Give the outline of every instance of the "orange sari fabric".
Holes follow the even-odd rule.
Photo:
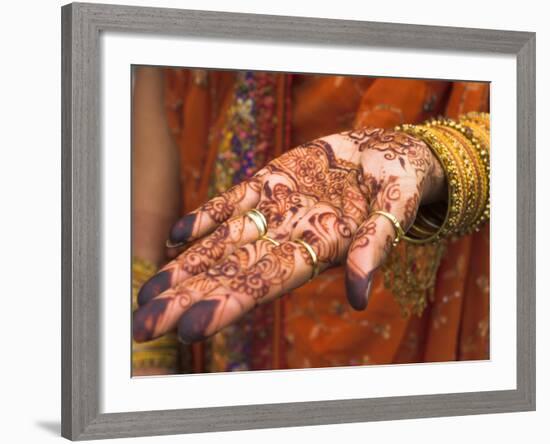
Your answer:
[[[267,322],[274,323],[268,330],[272,349],[262,351],[271,361],[271,368],[298,368],[369,364],[402,363],[489,359],[489,232],[487,224],[480,232],[450,242],[438,271],[434,296],[421,316],[404,317],[391,292],[384,288],[381,275],[376,276],[368,307],[363,313],[352,310],[346,301],[343,268],[334,268],[276,302]],[[278,138],[286,138],[286,144],[278,140],[276,153],[317,137],[361,126],[391,128],[400,123],[418,123],[430,117],[444,115],[454,118],[469,111],[488,111],[489,86],[483,83],[455,82],[342,76],[289,75],[279,74],[277,97],[285,97],[285,112],[277,114]],[[169,121],[180,148],[184,212],[190,211],[206,200],[219,140],[216,136],[222,128],[225,110],[235,99],[232,87],[235,77],[233,73],[201,70],[167,69],[165,73],[166,83],[166,101]],[[194,346],[194,371],[213,371],[204,362],[204,346]],[[215,347],[209,350],[210,362],[217,360]]]

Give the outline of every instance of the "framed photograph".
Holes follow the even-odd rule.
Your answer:
[[[79,3],[62,7],[62,435],[73,440],[267,428],[535,410],[535,33]]]

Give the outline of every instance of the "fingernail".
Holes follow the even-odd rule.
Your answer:
[[[351,306],[356,310],[361,311],[366,308],[371,288],[372,280],[372,271],[365,277],[363,277],[351,270],[346,270],[346,291],[348,300]]]
[[[183,314],[178,323],[178,336],[180,341],[186,344],[202,340],[206,338],[206,331],[212,320],[216,309],[220,302],[221,301],[217,299],[198,301]]]
[[[183,247],[186,243],[187,242],[179,242],[175,243],[171,242],[168,238],[165,243],[166,248],[173,249],[179,248]]]
[[[153,339],[155,328],[160,317],[165,313],[169,300],[165,298],[161,299],[155,299],[145,306],[140,308],[133,313],[132,332],[133,339],[137,342],[145,342]]]
[[[192,237],[192,233],[194,224],[197,217],[197,213],[191,213],[186,215],[177,222],[172,228],[170,234],[170,242],[176,244],[188,241]]]
[[[158,273],[149,279],[141,288],[138,293],[137,299],[139,306],[143,306],[161,293],[165,291],[170,288],[171,284],[171,278],[172,274],[170,270],[166,270]]]

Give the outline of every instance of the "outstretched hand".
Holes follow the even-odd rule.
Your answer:
[[[143,285],[138,295],[139,309],[134,313],[133,334],[135,340],[141,342],[153,339],[177,327],[179,339],[187,343],[204,339],[237,320],[255,306],[272,300],[306,283],[312,275],[313,261],[306,248],[296,240],[301,239],[311,246],[316,254],[320,271],[342,263],[346,264],[346,289],[349,302],[357,310],[366,308],[373,273],[384,261],[396,236],[395,228],[389,219],[372,211],[382,210],[395,215],[405,231],[412,225],[420,204],[435,201],[444,195],[445,180],[441,166],[425,143],[403,133],[379,129],[366,128],[320,138],[293,149],[272,161],[250,178],[209,201],[177,222],[171,230],[170,241],[190,246]],[[244,213],[254,207],[266,217],[268,227],[267,234],[274,242],[259,237],[258,226]]]

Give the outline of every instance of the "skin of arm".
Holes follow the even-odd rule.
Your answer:
[[[134,82],[132,114],[132,252],[134,256],[152,263],[157,267],[166,260],[165,253],[165,241],[171,225],[179,214],[180,191],[178,151],[170,132],[165,115],[162,70],[150,67],[136,67],[134,73]],[[132,370],[134,376],[166,374],[169,369],[152,367]]]
[[[179,160],[177,147],[170,133],[165,114],[163,95],[163,71],[153,67],[135,67],[132,126],[132,237],[133,254],[158,266],[165,260],[165,240],[173,222],[179,216],[180,202]]]

